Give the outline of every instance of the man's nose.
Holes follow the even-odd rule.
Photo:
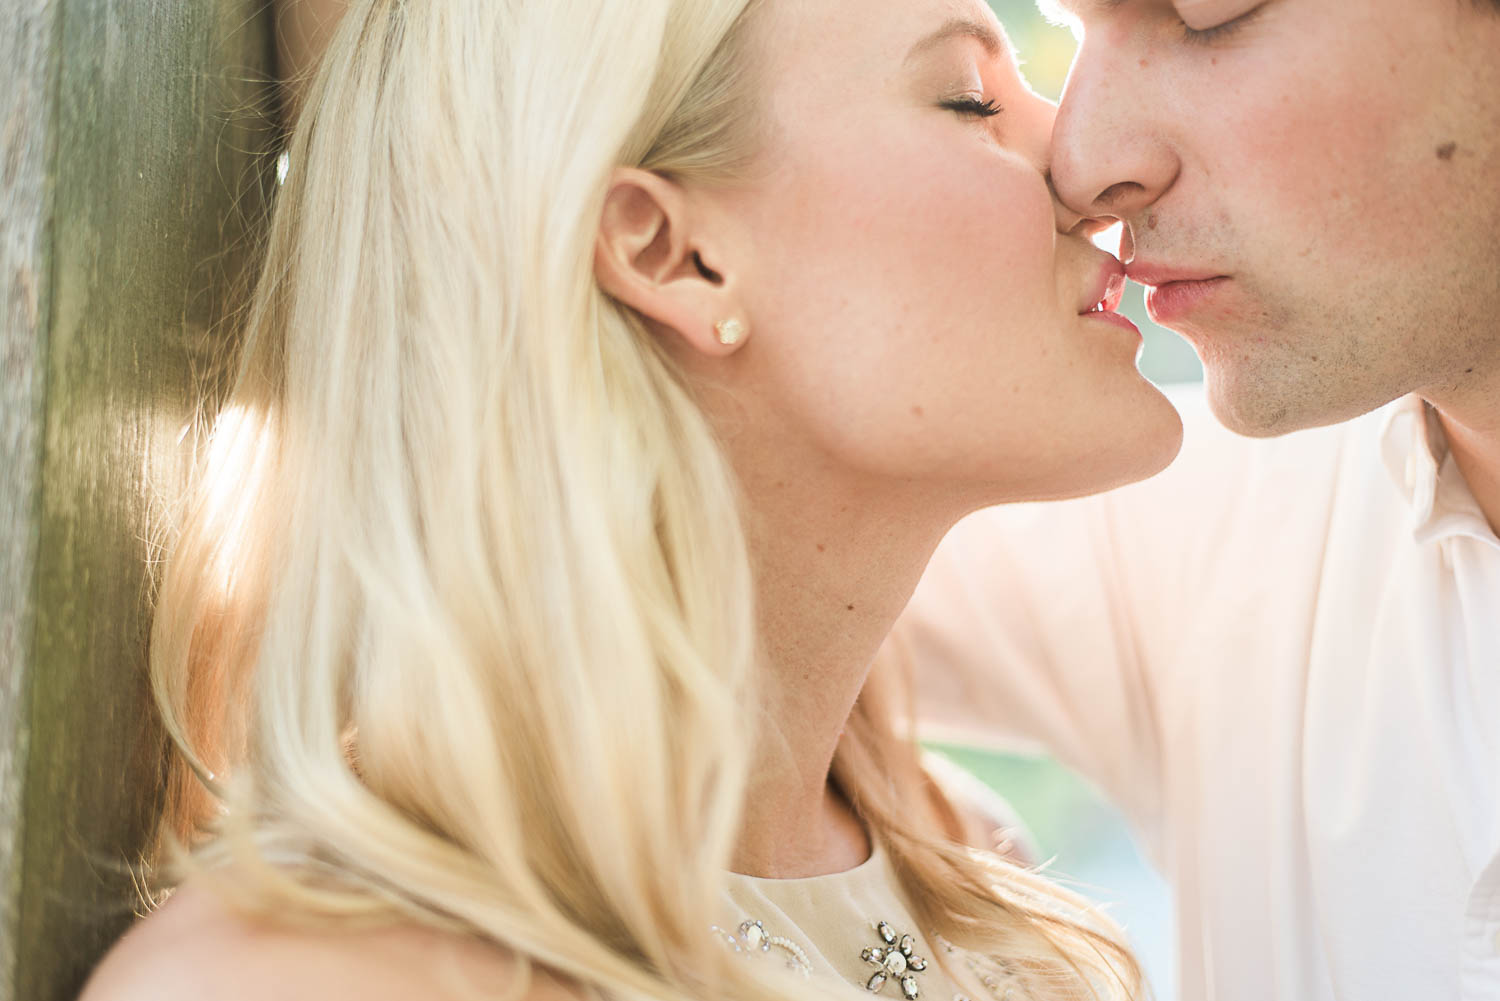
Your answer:
[[[1132,220],[1161,198],[1177,179],[1180,167],[1177,155],[1166,135],[1168,123],[1159,119],[1160,97],[1151,87],[1150,69],[1141,67],[1123,46],[1104,44],[1090,46],[1087,37],[1079,52],[1060,103],[1053,132],[1051,163],[1052,182],[1060,200],[1072,211],[1087,217]]]

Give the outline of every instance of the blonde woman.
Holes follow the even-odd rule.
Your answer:
[[[902,724],[902,689],[870,663],[938,540],[961,515],[986,504],[1084,494],[1149,475],[1171,459],[1180,439],[1176,412],[1134,369],[1139,334],[1113,314],[1123,273],[1049,193],[1046,158],[1053,109],[1024,86],[995,19],[981,0],[364,0],[351,6],[306,97],[233,392],[218,422],[198,500],[175,545],[156,616],[152,665],[162,711],[182,753],[170,827],[189,848],[169,870],[177,891],[120,943],[95,976],[86,999],[435,998],[1137,998],[1137,968],[1106,920],[1025,868],[962,843],[967,819],[928,780]]]

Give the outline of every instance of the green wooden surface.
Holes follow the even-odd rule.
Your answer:
[[[272,134],[266,106],[273,48],[263,0],[208,0],[150,4],[132,0],[25,0],[24,38],[9,39],[26,57],[0,69],[0,90],[10,74],[29,80],[25,97],[5,96],[6,166],[21,164],[25,185],[4,179],[6,264],[4,408],[21,429],[0,445],[22,485],[4,496],[0,583],[12,588],[0,636],[6,709],[0,712],[0,872],[0,1000],[49,1001],[73,998],[96,959],[129,923],[136,898],[128,872],[144,848],[158,800],[157,777],[164,744],[152,718],[144,673],[148,543],[184,484],[186,450],[179,433],[189,419],[197,381],[215,355],[273,181]],[[21,271],[30,276],[35,307],[17,306]],[[23,217],[37,223],[29,239],[11,238]],[[35,318],[28,328],[17,320],[29,307]]]
[[[47,112],[55,47],[52,43],[53,0],[14,0],[6,29],[0,31],[0,999],[9,998],[18,956],[14,931],[20,888],[20,802],[29,732],[24,696],[34,624],[32,594],[36,557],[36,518],[39,494],[44,340],[47,303],[44,263],[48,258],[47,170],[53,125]]]

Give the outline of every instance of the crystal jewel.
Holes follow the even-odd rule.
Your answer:
[[[738,925],[738,935],[731,934],[716,925],[710,927],[710,932],[721,937],[727,947],[736,952],[769,953],[774,949],[783,954],[788,968],[800,973],[805,977],[811,977],[812,965],[803,948],[796,942],[783,936],[771,934],[760,920],[750,918]]]
[[[877,968],[866,983],[866,990],[876,994],[890,981],[896,982],[905,1001],[916,1001],[920,993],[920,984],[915,974],[926,969],[927,964],[924,958],[915,954],[916,939],[910,934],[899,935],[888,922],[880,921],[875,924],[875,930],[884,944],[864,948],[861,952],[861,959]]]
[[[743,923],[740,927],[740,931],[749,946],[753,949],[757,948],[763,951],[769,951],[770,947],[767,934],[762,922],[758,920],[751,920]]]

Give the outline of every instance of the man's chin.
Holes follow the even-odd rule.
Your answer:
[[[1330,381],[1320,377],[1288,378],[1270,378],[1241,370],[1226,372],[1214,365],[1205,365],[1206,399],[1216,418],[1231,432],[1250,438],[1272,438],[1298,431],[1337,423],[1354,418],[1387,402],[1383,400],[1369,405],[1349,398],[1347,394],[1327,392]]]

